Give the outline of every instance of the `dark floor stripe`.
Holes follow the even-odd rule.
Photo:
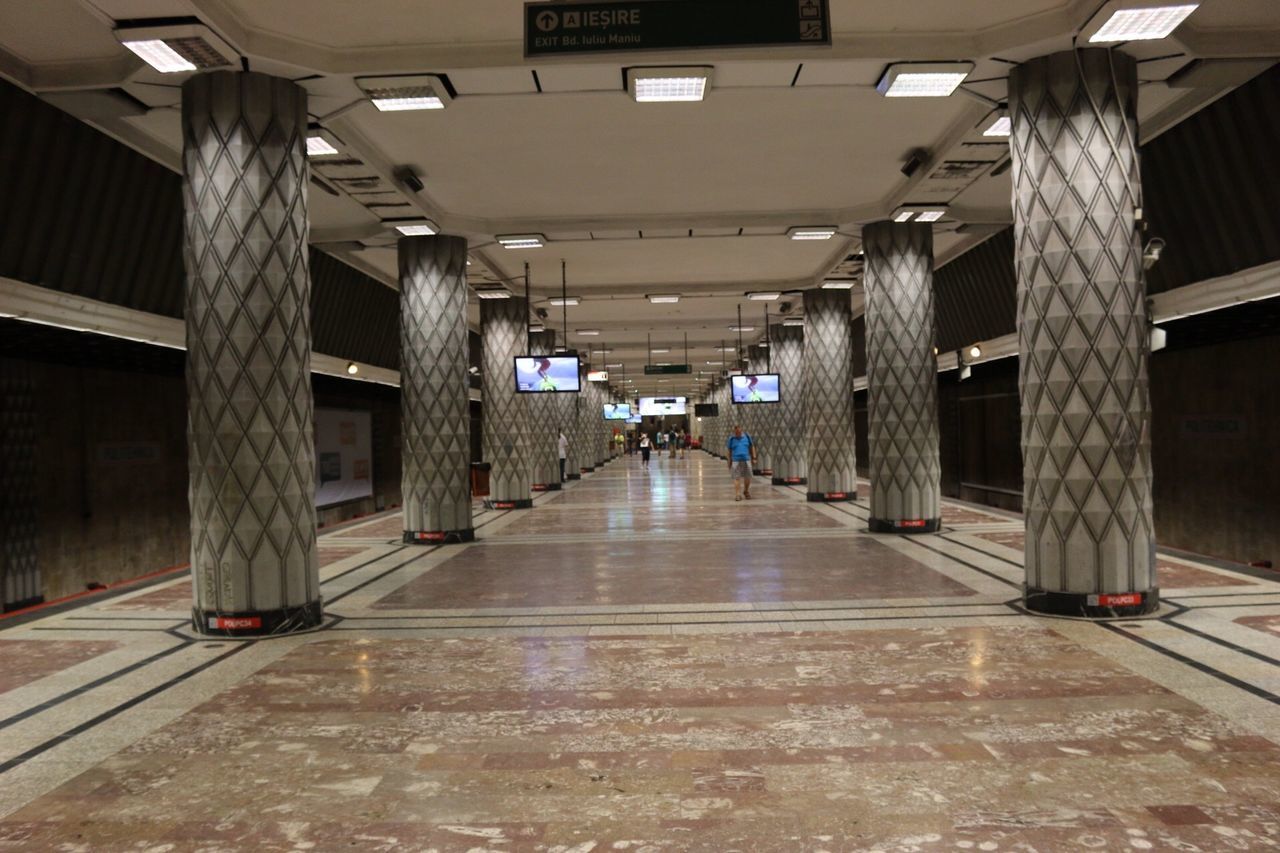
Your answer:
[[[1135,642],[1165,656],[1274,704],[1280,704],[1280,696],[1257,686],[1241,680],[1205,664],[1139,636],[1133,634],[1111,623],[1101,622],[1096,624],[1103,628]]]

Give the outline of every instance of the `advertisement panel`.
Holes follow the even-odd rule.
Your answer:
[[[372,496],[371,415],[366,411],[359,411],[317,408],[315,412],[316,486],[316,507],[324,507]]]

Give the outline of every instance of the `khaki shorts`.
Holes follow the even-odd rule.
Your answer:
[[[736,460],[732,462],[732,478],[736,480],[741,479],[750,480],[752,476],[752,464],[750,461]]]

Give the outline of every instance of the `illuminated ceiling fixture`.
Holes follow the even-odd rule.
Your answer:
[[[540,234],[520,234],[518,235],[498,235],[496,238],[500,245],[508,249],[520,249],[543,248],[545,237]]]
[[[384,220],[384,223],[390,225],[403,236],[430,236],[438,233],[438,227],[430,220],[423,218],[391,220]]]
[[[893,222],[935,222],[943,218],[946,214],[946,205],[911,205],[901,205],[895,212]]]
[[[621,363],[614,363],[610,364],[606,364],[606,369],[621,369],[624,365]]]
[[[938,63],[916,62],[891,63],[886,69],[876,87],[878,92],[886,97],[948,97],[955,91],[973,69],[973,62],[948,62]]]
[[[567,306],[577,306],[579,303],[579,297],[573,296],[568,296],[564,297],[553,297],[548,300],[550,305],[558,307]]]
[[[977,345],[974,345],[969,348],[968,352],[970,359],[976,359],[981,357],[982,352],[981,347]]]
[[[679,303],[681,296],[674,294],[653,294],[646,297],[652,304]]]
[[[307,156],[312,157],[335,155],[339,153],[338,149],[320,135],[309,135],[307,139],[307,146],[306,150]]]
[[[599,329],[578,329],[575,333],[581,336],[599,336],[601,333]]]
[[[510,299],[512,295],[508,290],[502,287],[476,287],[475,291],[478,298],[491,300],[500,299]]]
[[[361,77],[355,81],[379,111],[398,111],[443,109],[451,102],[452,98],[442,78],[436,75],[404,75],[387,77]]]
[[[545,326],[540,323],[533,323],[528,326],[528,331],[536,333],[545,331]]]
[[[346,372],[350,375],[357,375],[359,371],[358,365],[354,362],[349,362],[346,368]]]
[[[628,91],[638,103],[678,102],[697,102],[703,100],[712,70],[710,66],[693,66],[689,67],[647,67],[629,68],[625,71]]]
[[[665,354],[670,352],[670,349],[666,347],[655,347],[650,350],[651,353],[660,354]]]
[[[732,325],[729,327],[730,331],[746,333],[754,331],[755,327],[747,325]]]
[[[1006,114],[999,114],[990,125],[983,130],[982,134],[986,137],[1007,137],[1011,135],[1011,118]]]
[[[1193,12],[1198,8],[1199,3],[1170,4],[1159,0],[1112,0],[1096,13],[1082,31],[1090,43],[1098,43],[1161,39],[1168,36]]]
[[[831,280],[829,281],[824,281],[821,287],[822,289],[843,290],[851,290],[856,282],[849,280]]]
[[[824,240],[831,239],[835,234],[837,230],[836,226],[798,226],[790,228],[787,232],[787,236],[794,240]]]
[[[758,301],[774,301],[780,298],[781,293],[776,291],[771,292],[748,292],[746,295],[749,300]]]
[[[114,30],[114,34],[121,44],[157,71],[164,73],[174,73],[213,69],[237,64],[238,52],[208,28],[198,23],[187,24],[128,27]]]
[[[804,327],[804,319],[801,317],[789,317],[782,320],[782,325],[786,327]]]

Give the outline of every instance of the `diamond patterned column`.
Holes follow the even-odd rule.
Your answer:
[[[215,72],[192,76],[182,86],[183,172],[184,179],[189,476],[195,630],[208,633],[257,634],[279,633],[316,626],[322,618],[316,542],[314,423],[310,368],[311,345],[307,199],[307,91],[287,80],[257,73]]]
[[[407,544],[474,541],[470,486],[470,435],[466,267],[467,243],[464,238],[448,236],[403,237],[397,243],[401,300],[400,332],[401,342],[402,474],[404,540]]]
[[[592,393],[591,387],[593,383],[588,382],[586,365],[580,363],[580,393],[574,396],[577,402],[576,419],[576,436],[571,436],[571,441],[577,446],[577,460],[580,474],[595,472],[597,463],[593,449]]]
[[[603,405],[610,398],[606,386],[602,383],[588,383],[591,387],[591,424],[593,453],[597,468],[603,466],[610,459],[607,448],[607,427],[602,417]]]
[[[2,611],[6,612],[41,603],[44,599],[42,581],[39,569],[37,511],[38,487],[36,461],[39,434],[34,384],[25,365],[0,361],[0,588]]]
[[[559,398],[566,395],[556,393],[528,394],[529,422],[529,448],[528,457],[532,490],[538,492],[560,489],[558,454],[558,414],[560,403]],[[554,329],[534,333],[530,337],[530,355],[554,356],[556,335]]]
[[[1081,616],[1120,616],[1151,612],[1158,608],[1151,491],[1147,316],[1140,239],[1135,223],[1140,177],[1132,142],[1136,137],[1137,74],[1134,59],[1118,52],[1091,49],[1048,55],[1016,67],[1010,74],[1011,147],[1015,233],[1026,536],[1026,604],[1031,610]]]
[[[565,465],[565,481],[581,479],[580,464],[580,447],[577,432],[579,419],[578,414],[581,394],[557,394],[557,431],[563,431],[568,443]]]
[[[482,352],[483,450],[485,460],[490,463],[490,494],[484,505],[491,508],[510,509],[532,507],[528,453],[528,409],[526,396],[515,391],[514,358],[525,354],[528,310],[527,301],[521,297],[502,300],[480,300]]]
[[[937,364],[934,348],[932,225],[925,223],[898,223],[885,221],[868,224],[863,229],[868,396],[868,441],[871,488],[870,530],[874,532],[936,532],[940,522],[940,469],[937,409]]]
[[[854,417],[852,347],[852,319],[848,291],[815,289],[803,293],[805,315],[804,402],[807,425],[808,501],[823,502],[854,500],[857,495],[856,452]]]
[[[773,485],[807,484],[807,456],[808,434],[804,405],[805,389],[804,361],[805,335],[803,327],[775,325],[770,328],[773,371],[779,374],[780,398],[774,417]]]

